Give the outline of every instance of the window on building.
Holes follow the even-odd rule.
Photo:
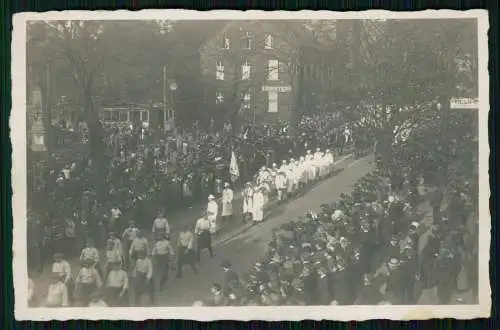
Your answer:
[[[222,92],[217,92],[216,95],[216,104],[222,104],[224,101],[224,97]]]
[[[229,50],[230,48],[230,39],[226,37],[224,37],[223,40],[223,49]]]
[[[242,80],[249,80],[250,78],[250,74],[251,68],[249,63],[247,62],[245,62],[242,66]]]
[[[264,48],[267,49],[272,49],[273,47],[273,38],[271,34],[267,34],[269,35],[266,35],[265,39]]]
[[[268,65],[268,80],[278,80],[279,78],[279,61],[277,60],[269,60]]]
[[[217,61],[216,66],[216,79],[219,80],[224,80],[224,66],[222,62],[223,61]]]
[[[250,32],[246,32],[242,39],[242,48],[245,49],[250,50],[252,45],[251,44],[251,37],[249,33]]]
[[[268,112],[270,113],[274,113],[278,112],[278,92],[276,91],[269,91],[268,94]]]
[[[250,92],[244,92],[243,95],[242,100],[243,98],[242,107],[244,109],[250,109],[251,107],[251,96]]]

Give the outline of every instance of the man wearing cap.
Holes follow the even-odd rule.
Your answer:
[[[164,284],[168,279],[169,272],[171,259],[174,255],[174,251],[171,245],[167,233],[158,233],[155,239],[155,242],[152,251],[152,257],[153,267],[155,271],[154,274],[154,284],[155,292],[161,291]]]
[[[63,281],[63,277],[58,273],[52,273],[52,281],[48,288],[46,300],[46,307],[69,307],[68,291],[66,286]]]
[[[395,258],[391,258],[388,263],[386,282],[386,296],[390,298],[391,303],[395,305],[399,305],[403,303],[402,294],[404,290],[404,277],[405,275],[400,265],[400,260]]]
[[[182,268],[184,264],[189,264],[195,273],[199,273],[195,263],[196,255],[195,257],[193,248],[194,242],[194,237],[192,232],[188,228],[186,224],[178,235],[177,248],[177,277],[180,278],[182,277]]]
[[[117,263],[121,265],[123,259],[120,251],[116,248],[115,243],[112,239],[108,239],[107,241],[107,245],[105,259],[105,278],[109,272],[111,268],[111,263]]]
[[[230,283],[237,282],[239,283],[239,279],[238,275],[232,268],[230,261],[226,259],[221,264],[221,266],[224,272],[223,290],[226,292],[232,291],[230,289]]]
[[[109,235],[108,240],[110,240],[114,243],[114,247],[121,255],[123,258],[124,251],[123,246],[121,240],[117,237],[115,232],[110,232]]]
[[[332,298],[331,293],[332,291],[330,278],[328,272],[322,267],[317,268],[317,286],[316,295],[314,296],[314,300],[317,304],[322,305],[327,305],[331,302]]]
[[[128,252],[129,256],[129,267],[133,267],[137,258],[137,254],[141,251],[143,251],[145,255],[149,255],[149,245],[147,239],[145,238],[140,230],[137,230],[135,239],[131,242],[130,248]]]
[[[94,243],[92,239],[88,239],[87,242],[86,246],[82,251],[80,257],[80,261],[91,260],[92,262],[91,266],[95,268],[99,274],[102,279],[102,273],[101,269],[99,265],[100,259],[99,252],[95,246],[94,247]]]
[[[125,307],[129,305],[128,298],[129,281],[127,272],[122,269],[120,263],[115,261],[109,263],[110,267],[106,280],[106,292],[107,300],[112,307]]]
[[[65,260],[64,261],[64,257],[63,253],[57,253],[55,254],[54,255],[54,261],[52,267],[52,273],[56,273],[60,275],[63,283],[67,285],[68,285],[71,279],[71,268],[69,263]]]
[[[95,267],[95,263],[93,259],[85,259],[82,261],[82,265],[77,275],[75,281],[75,300],[79,302],[83,306],[88,306],[90,299],[90,295],[96,290],[101,288],[102,284],[101,277]]]
[[[277,197],[279,202],[283,202],[285,199],[286,195],[287,183],[287,179],[288,167],[285,163],[277,172],[277,173],[275,177],[275,185],[277,193]]]
[[[218,205],[216,201],[215,200],[215,196],[211,194],[208,197],[208,203],[206,209],[207,217],[210,222],[210,232],[213,236],[218,234],[217,215],[218,217]]]
[[[122,239],[124,243],[123,250],[123,255],[125,264],[128,265],[128,257],[131,245],[137,236],[137,233],[139,230],[133,220],[131,220],[130,219],[128,228],[124,231],[122,235]]]
[[[373,282],[373,277],[367,274],[364,274],[363,279],[363,284],[359,294],[356,299],[354,303],[356,305],[377,305],[384,298],[381,292],[380,293],[380,288],[376,286]]]
[[[152,262],[146,254],[145,250],[138,250],[136,254],[137,255],[137,259],[132,270],[132,277],[134,285],[134,298],[135,306],[142,306],[141,301],[142,296],[145,292],[149,295],[151,304],[154,304],[155,302],[154,290],[152,281],[153,275],[153,266]]]
[[[227,299],[225,296],[221,286],[217,283],[212,284],[211,292],[211,296],[208,303],[209,306],[217,307],[218,306],[226,306],[227,304]]]
[[[224,185],[224,188],[222,192],[222,220],[224,224],[228,221],[226,220],[231,220],[233,213],[233,203],[234,195],[233,191],[230,187],[230,185],[227,181]]]
[[[153,234],[160,233],[166,233],[168,236],[170,233],[170,227],[168,221],[164,215],[164,214],[163,210],[159,210],[161,211],[158,211],[157,215],[153,222],[152,231]]]
[[[122,213],[117,204],[115,206],[111,208],[110,213],[110,220],[108,224],[108,228],[110,231],[114,231],[118,230],[119,226],[123,226],[120,222],[121,216],[122,218]]]
[[[201,256],[201,250],[208,249],[211,258],[214,256],[212,246],[210,228],[211,228],[211,224],[206,213],[200,218],[198,219],[196,223],[194,232],[197,238],[197,251],[196,258],[199,263]]]
[[[332,296],[337,300],[339,304],[344,305],[349,300],[350,292],[348,285],[347,286],[348,280],[348,276],[349,274],[346,268],[346,262],[343,257],[337,256],[336,261],[332,270],[331,277],[332,282],[331,287],[333,288],[333,292]]]
[[[299,305],[304,306],[309,304],[309,300],[308,296],[304,291],[304,285],[303,281],[299,278],[295,278],[291,283],[292,288],[289,293],[288,297],[288,301],[289,299],[291,305]]]

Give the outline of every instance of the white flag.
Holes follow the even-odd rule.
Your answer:
[[[235,182],[239,177],[239,169],[235,153],[233,150],[231,153],[231,157],[229,169],[230,174],[232,182]]]

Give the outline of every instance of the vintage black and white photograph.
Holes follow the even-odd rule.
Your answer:
[[[10,126],[13,148],[14,275],[18,318],[188,318],[188,311],[196,319],[299,319],[320,317],[329,319],[467,317],[490,315],[488,133],[487,13],[482,11],[401,13],[257,12],[204,12],[154,10],[138,12],[63,12],[24,14],[14,20],[13,62],[13,108]]]

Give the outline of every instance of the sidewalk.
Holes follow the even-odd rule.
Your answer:
[[[218,237],[214,238],[213,245],[216,246],[247,230],[251,226],[242,222],[242,203],[243,191],[236,191],[233,203],[233,216],[231,222],[226,224],[220,223],[221,219],[218,219],[221,228]],[[167,217],[171,228],[171,242],[174,247],[177,239],[177,234],[183,226],[187,224],[189,228],[193,228],[197,220],[201,215],[201,210],[207,204],[200,202],[199,204],[180,211],[178,211]],[[42,273],[33,277],[35,285],[35,293],[39,300],[44,301],[50,281],[51,269],[52,264],[47,262]],[[350,165],[348,161],[353,157],[350,153],[337,159],[334,164],[334,173],[340,171]],[[265,208],[265,216],[267,217],[272,213],[273,207],[277,204],[277,200],[270,200]],[[77,257],[69,261],[73,275],[78,271],[80,263]],[[297,196],[284,203],[293,203],[294,199],[299,198],[315,187],[311,186],[306,191],[302,192]],[[151,228],[145,228],[147,236],[151,235]],[[101,266],[103,265],[102,258],[103,254],[101,250]],[[151,227],[154,219],[150,219]],[[216,199],[220,203],[220,197]],[[221,210],[220,204],[218,209]]]

